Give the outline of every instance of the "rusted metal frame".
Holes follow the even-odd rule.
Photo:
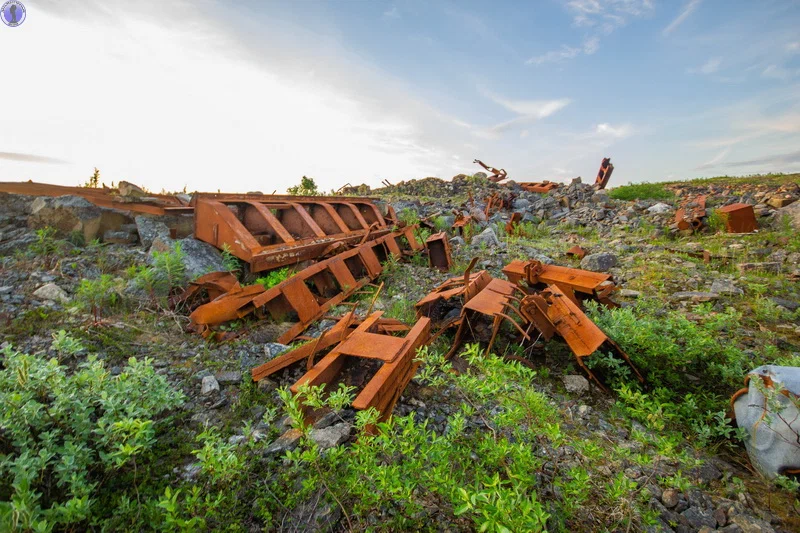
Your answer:
[[[0,182],[0,192],[33,196],[46,196],[55,197],[68,195],[73,196],[79,196],[98,206],[113,209],[136,212],[154,215],[165,215],[168,209],[175,213],[191,213],[192,209],[176,196],[147,193],[146,197],[139,198],[123,197],[113,194],[114,189],[64,186],[40,183],[30,182]]]
[[[331,204],[327,202],[312,202],[312,204],[320,207],[324,209],[339,228],[342,233],[347,233],[351,231],[345,222]]]
[[[446,233],[444,231],[431,235],[425,242],[428,252],[429,264],[431,268],[436,268],[442,271],[448,271],[451,266],[451,256],[449,243]]]
[[[505,224],[505,230],[508,235],[513,235],[518,233],[518,226],[522,219],[522,214],[518,212],[514,212],[511,217],[509,221]]]
[[[294,237],[289,232],[280,222],[272,212],[264,203],[249,201],[245,204],[252,206],[264,219],[264,220],[286,244],[290,244],[296,241]]]
[[[253,252],[263,248],[253,235],[227,206],[221,202],[213,200],[206,200],[195,204],[194,231],[195,238],[209,243],[218,248],[222,248],[227,243],[230,252],[243,261],[250,262],[253,257]]]
[[[603,158],[596,178],[595,185],[600,190],[604,189],[609,181],[614,169],[614,165],[610,163],[610,158]]]
[[[385,241],[396,238],[398,234],[389,234],[304,269],[271,289],[266,290],[261,286],[248,286],[235,293],[228,293],[196,309],[190,316],[192,327],[207,336],[210,326],[244,316],[262,308],[274,316],[285,316],[293,313],[297,314],[299,322],[278,338],[278,342],[285,344],[293,339],[314,321],[326,313],[329,308],[341,302],[381,273],[382,267],[374,251],[374,247],[383,246]],[[317,284],[322,280],[335,280],[339,287],[327,287],[339,291],[326,297],[320,289],[320,296],[314,295],[306,285],[307,282]],[[347,261],[355,261],[359,279],[354,276],[347,265]]]
[[[507,172],[503,169],[498,169],[489,166],[479,160],[476,159],[472,162],[480,165],[480,166],[489,172],[491,172],[491,175],[487,176],[487,179],[492,182],[496,183],[501,181],[507,177]]]
[[[529,286],[555,284],[588,295],[604,303],[609,302],[613,304],[608,298],[609,294],[616,290],[616,286],[607,283],[613,281],[611,275],[584,270],[545,264],[535,260],[524,261],[520,260],[514,260],[501,270],[511,282],[516,284],[525,279]]]
[[[355,196],[313,196],[291,195],[258,194],[238,193],[219,193],[197,192],[193,194],[192,202],[189,204],[195,206],[198,200],[215,200],[225,202],[240,202],[245,201],[268,202],[297,202],[301,203],[310,202],[327,202],[332,203],[355,202],[372,203],[374,198]]]
[[[699,230],[703,225],[703,220],[706,216],[706,195],[700,195],[693,198],[687,199],[676,212],[675,218],[675,222],[679,230]]]
[[[189,283],[189,285],[182,294],[172,298],[170,302],[173,306],[190,300],[204,289],[208,295],[208,300],[213,300],[222,295],[233,290],[239,286],[238,281],[232,272],[213,272],[204,275]]]
[[[541,293],[548,305],[547,315],[559,334],[563,338],[574,354],[578,363],[592,380],[603,390],[608,390],[585,363],[584,359],[590,356],[604,345],[610,346],[615,354],[621,357],[630,367],[640,382],[645,381],[638,370],[624,351],[610,339],[582,312],[580,308],[565,295],[558,287],[552,285]]]
[[[447,300],[461,296],[463,303],[468,302],[474,295],[479,293],[489,282],[492,278],[487,271],[480,271],[469,275],[468,280],[465,282],[463,278],[452,278],[442,284],[418,301],[415,305],[417,309],[417,316],[427,316],[439,300]]]
[[[302,205],[294,202],[291,202],[290,204],[294,210],[298,213],[302,220],[308,225],[318,238],[324,238],[328,236],[306,210]]]
[[[578,245],[576,245],[567,250],[565,254],[569,256],[574,256],[579,259],[583,259],[587,253],[585,249]]]
[[[352,404],[355,409],[362,410],[374,407],[381,413],[380,421],[388,419],[397,400],[420,364],[415,359],[417,349],[429,342],[430,330],[430,319],[420,318],[404,338],[382,335],[371,332],[383,312],[379,311],[369,316],[342,342],[330,352],[289,389],[296,394],[303,385],[315,386],[329,383],[334,380],[340,371],[347,357],[375,358],[384,361],[383,365],[357,396]],[[388,353],[377,353],[374,348],[378,345],[388,350]],[[377,342],[377,337],[383,337],[381,343]]]
[[[560,187],[560,184],[555,182],[544,181],[542,182],[522,182],[518,184],[524,190],[528,192],[544,194],[549,192],[554,189]]]

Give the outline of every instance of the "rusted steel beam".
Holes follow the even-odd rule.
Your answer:
[[[395,404],[415,373],[420,363],[415,359],[417,349],[427,344],[430,337],[430,319],[422,317],[418,320],[405,337],[397,337],[376,332],[382,312],[378,311],[369,316],[352,332],[291,387],[292,392],[296,394],[302,385],[322,385],[330,383],[335,380],[341,371],[348,357],[372,359],[382,362],[381,367],[358,394],[352,404],[355,409],[364,410],[374,406],[380,413],[379,420],[384,421],[390,417]]]
[[[464,215],[461,213],[457,213],[452,227],[458,234],[463,236],[464,228],[472,223],[472,215]]]
[[[518,183],[524,190],[528,192],[544,194],[550,192],[551,190],[559,188],[561,184],[560,183],[552,182],[546,180],[542,182],[524,182]]]
[[[219,248],[227,247],[233,255],[248,263],[252,272],[258,272],[317,258],[330,250],[333,243],[354,244],[389,233],[396,217],[392,211],[385,218],[371,201],[353,198],[294,197],[290,196],[197,194],[193,201],[196,212],[194,223],[195,237]]]
[[[115,189],[103,188],[73,187],[30,182],[0,182],[0,192],[33,196],[46,196],[55,197],[68,195],[81,197],[98,206],[113,209],[156,215],[191,213],[193,209],[176,196],[147,193],[144,197],[120,196]]]
[[[603,158],[597,175],[595,183],[595,187],[599,190],[605,189],[606,186],[614,170],[614,166],[611,162],[610,158]]]
[[[415,304],[418,317],[425,316],[438,321],[447,314],[444,307],[449,311],[454,306],[458,307],[462,306],[482,290],[492,279],[488,272],[484,271],[472,273],[468,269],[463,277],[454,277],[441,284]],[[449,300],[454,300],[453,305],[445,305]]]
[[[498,169],[488,166],[481,161],[476,159],[472,162],[478,164],[486,170],[491,173],[487,178],[490,181],[496,183],[501,181],[507,177],[507,172],[503,169]]]
[[[522,214],[518,212],[514,212],[511,217],[509,221],[505,224],[505,230],[508,235],[513,235],[517,233],[519,225],[522,219]]]
[[[446,271],[450,269],[451,265],[451,256],[449,242],[446,234],[444,231],[431,235],[426,241],[426,247],[428,251],[429,264],[432,268],[436,268],[442,271]]]
[[[295,322],[293,326],[278,338],[278,342],[285,344],[291,341],[313,322],[323,316],[331,307],[339,304],[379,275],[383,269],[381,262],[392,256],[400,258],[403,254],[422,249],[414,234],[415,226],[410,226],[398,231],[384,235],[301,270],[288,279],[269,289],[259,285],[239,287],[195,309],[190,316],[190,328],[200,333],[205,337],[216,336],[211,327],[255,313],[260,317],[267,313],[275,320]]]
[[[578,363],[586,373],[603,391],[607,389],[586,364],[584,360],[599,350],[620,357],[632,370],[638,380],[643,383],[644,379],[628,356],[617,344],[607,337],[597,325],[593,323],[569,297],[555,285],[551,285],[539,294],[524,297],[520,306],[520,314],[544,334],[545,338],[556,333],[563,338],[575,356]]]
[[[524,261],[520,260],[514,260],[501,270],[511,282],[516,284],[524,280],[531,287],[540,287],[551,284],[557,285],[564,290],[574,291],[583,295],[594,299],[608,306],[616,307],[617,304],[610,300],[610,296],[617,288],[611,275],[596,272],[553,265],[548,265],[535,260]]]
[[[319,337],[311,340],[293,349],[289,350],[269,361],[252,369],[251,374],[254,381],[258,381],[273,374],[278,371],[304,359],[311,360],[315,354],[345,340],[363,321],[354,314],[350,313],[340,319],[329,329],[321,333]],[[377,329],[380,333],[388,333],[408,331],[410,327],[393,319],[380,318],[376,323]]]
[[[756,230],[758,226],[756,220],[753,206],[748,204],[739,203],[735,203],[716,209],[725,221],[727,232],[732,233],[750,233]]]

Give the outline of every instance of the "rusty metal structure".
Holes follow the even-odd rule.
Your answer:
[[[676,212],[675,217],[675,223],[678,229],[682,231],[692,230],[695,231],[703,227],[707,213],[706,212],[706,195],[700,195],[693,198],[687,199]]]
[[[503,169],[498,169],[489,166],[477,159],[472,162],[478,164],[487,171],[491,173],[487,178],[490,181],[496,183],[506,179],[508,173]]]
[[[552,182],[546,180],[542,182],[522,182],[517,184],[523,189],[528,192],[536,193],[545,194],[551,191],[551,190],[559,188],[561,185],[560,183]]]
[[[518,212],[514,212],[509,220],[505,226],[505,230],[508,235],[513,235],[519,233],[519,224],[522,220],[522,214]]]
[[[416,350],[430,342],[430,319],[420,318],[402,338],[378,331],[382,310],[370,315],[299,379],[290,389],[296,395],[303,385],[315,386],[330,384],[340,375],[348,360],[352,358],[377,360],[383,364],[357,395],[352,404],[355,409],[364,410],[374,407],[381,413],[379,420],[384,421],[391,416],[394,406],[415,373],[420,363],[416,358]]]
[[[727,232],[732,233],[750,233],[756,230],[758,226],[756,220],[753,206],[748,204],[738,203],[727,205],[716,210],[722,217],[725,220]]]
[[[451,265],[451,255],[449,241],[446,233],[443,231],[438,233],[434,234],[427,238],[425,245],[428,253],[429,264],[431,268],[436,268],[442,271],[446,271],[450,269]]]
[[[193,209],[190,205],[178,196],[147,193],[142,196],[127,196],[119,194],[119,190],[108,188],[74,187],[39,183],[30,181],[26,182],[0,182],[0,192],[23,195],[56,197],[63,196],[79,196],[100,207],[153,215],[183,214],[192,213]]]
[[[611,275],[602,273],[553,265],[548,265],[536,260],[514,260],[501,270],[511,282],[515,284],[525,281],[528,287],[542,289],[554,284],[576,302],[582,299],[593,299],[609,307],[618,307],[618,305],[610,299],[611,294],[618,289]]]
[[[611,162],[610,158],[607,157],[602,159],[601,163],[596,179],[594,186],[599,190],[605,189],[609,181],[614,169],[614,165]]]
[[[472,224],[472,215],[465,215],[459,212],[455,214],[455,219],[452,227],[456,232],[459,235],[463,236],[464,232],[464,228]]]
[[[341,303],[358,290],[376,278],[383,270],[382,262],[392,256],[397,258],[418,252],[423,248],[414,235],[415,226],[408,226],[402,229],[369,241],[305,268],[269,290],[258,284],[241,287],[238,283],[229,291],[198,307],[190,315],[190,328],[206,337],[222,338],[211,327],[252,314],[262,317],[268,314],[277,322],[293,322],[292,326],[278,338],[278,342],[287,344],[316,320],[320,318],[333,306]]]
[[[352,245],[388,234],[397,221],[393,211],[384,216],[371,200],[363,198],[280,196],[249,194],[195,194],[192,202],[195,209],[194,229],[196,238],[220,248],[226,247],[234,256],[248,263],[252,273],[293,264],[323,256],[344,244]]]
[[[586,256],[587,252],[585,249],[578,245],[575,245],[564,253],[568,256],[573,256],[579,258],[577,259],[582,259]]]

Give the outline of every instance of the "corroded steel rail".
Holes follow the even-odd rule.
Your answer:
[[[511,282],[516,284],[523,279],[531,287],[551,285],[556,285],[567,293],[577,292],[584,297],[590,297],[608,306],[617,307],[616,303],[611,300],[610,296],[617,288],[611,275],[596,272],[553,265],[548,265],[535,260],[524,261],[520,260],[514,260],[501,270]]]
[[[397,221],[392,209],[385,217],[373,202],[366,199],[354,198],[211,194],[196,194],[193,200],[195,211],[195,237],[219,248],[226,248],[234,255],[249,264],[253,273],[317,258],[333,250],[337,244],[354,244],[389,233]]]

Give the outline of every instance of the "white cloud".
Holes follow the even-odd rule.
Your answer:
[[[796,53],[800,52],[800,41],[797,41],[789,43],[786,46],[786,50],[790,53]]]
[[[0,180],[32,180],[68,184],[82,183],[96,165],[107,182],[128,179],[156,191],[164,188],[210,190],[282,192],[306,173],[326,190],[354,180],[377,183],[380,178],[401,179],[429,175],[451,176],[462,170],[451,154],[469,155],[461,145],[471,136],[450,118],[410,97],[405,88],[388,74],[376,70],[294,28],[285,31],[278,22],[266,30],[263,22],[245,21],[259,30],[255,46],[246,42],[247,30],[234,36],[212,16],[218,5],[170,4],[166,15],[160,3],[106,2],[89,17],[59,12],[60,5],[45,6],[18,32],[0,32],[0,48],[13,48],[17,57],[15,103],[4,111],[0,150],[69,162],[51,166],[29,159],[4,160],[0,168]],[[285,47],[272,47],[271,40],[288,42]],[[303,42],[325,50],[303,48]]]
[[[599,37],[592,37],[585,40],[583,44],[583,50],[585,54],[590,55],[595,53],[599,48]]]
[[[796,76],[800,73],[800,71],[788,69],[782,66],[774,64],[770,64],[762,71],[761,76],[765,78],[775,79],[782,80],[787,80]]]
[[[691,68],[686,71],[690,73],[711,74],[716,73],[719,69],[721,65],[721,58],[710,58],[707,62],[700,66],[695,68]]]
[[[629,136],[634,132],[632,125],[628,124],[624,124],[617,126],[613,126],[607,123],[599,123],[595,129],[595,134],[600,137],[608,137],[616,139],[621,139]]]
[[[558,50],[551,51],[539,56],[530,57],[525,64],[541,65],[547,63],[557,63],[577,57],[581,52],[587,55],[594,54],[599,48],[599,37],[591,37],[584,40],[582,47],[572,47],[564,45]]]
[[[678,15],[662,32],[664,36],[671,34],[676,29],[698,8],[702,0],[689,0]]]
[[[573,23],[577,26],[599,27],[603,32],[607,34],[624,25],[632,18],[638,18],[650,15],[654,9],[653,0],[567,0],[566,6],[573,16]]]
[[[534,119],[541,119],[552,115],[567,106],[572,101],[567,98],[548,100],[510,100],[494,95],[490,97],[493,101],[509,110],[525,117],[530,117]]]
[[[717,166],[731,151],[731,147],[727,147],[711,159],[708,161],[696,167],[695,166],[695,170],[703,170],[713,168]]]
[[[520,132],[520,138],[522,138],[523,139],[528,137],[530,132],[528,130],[524,130]]]

